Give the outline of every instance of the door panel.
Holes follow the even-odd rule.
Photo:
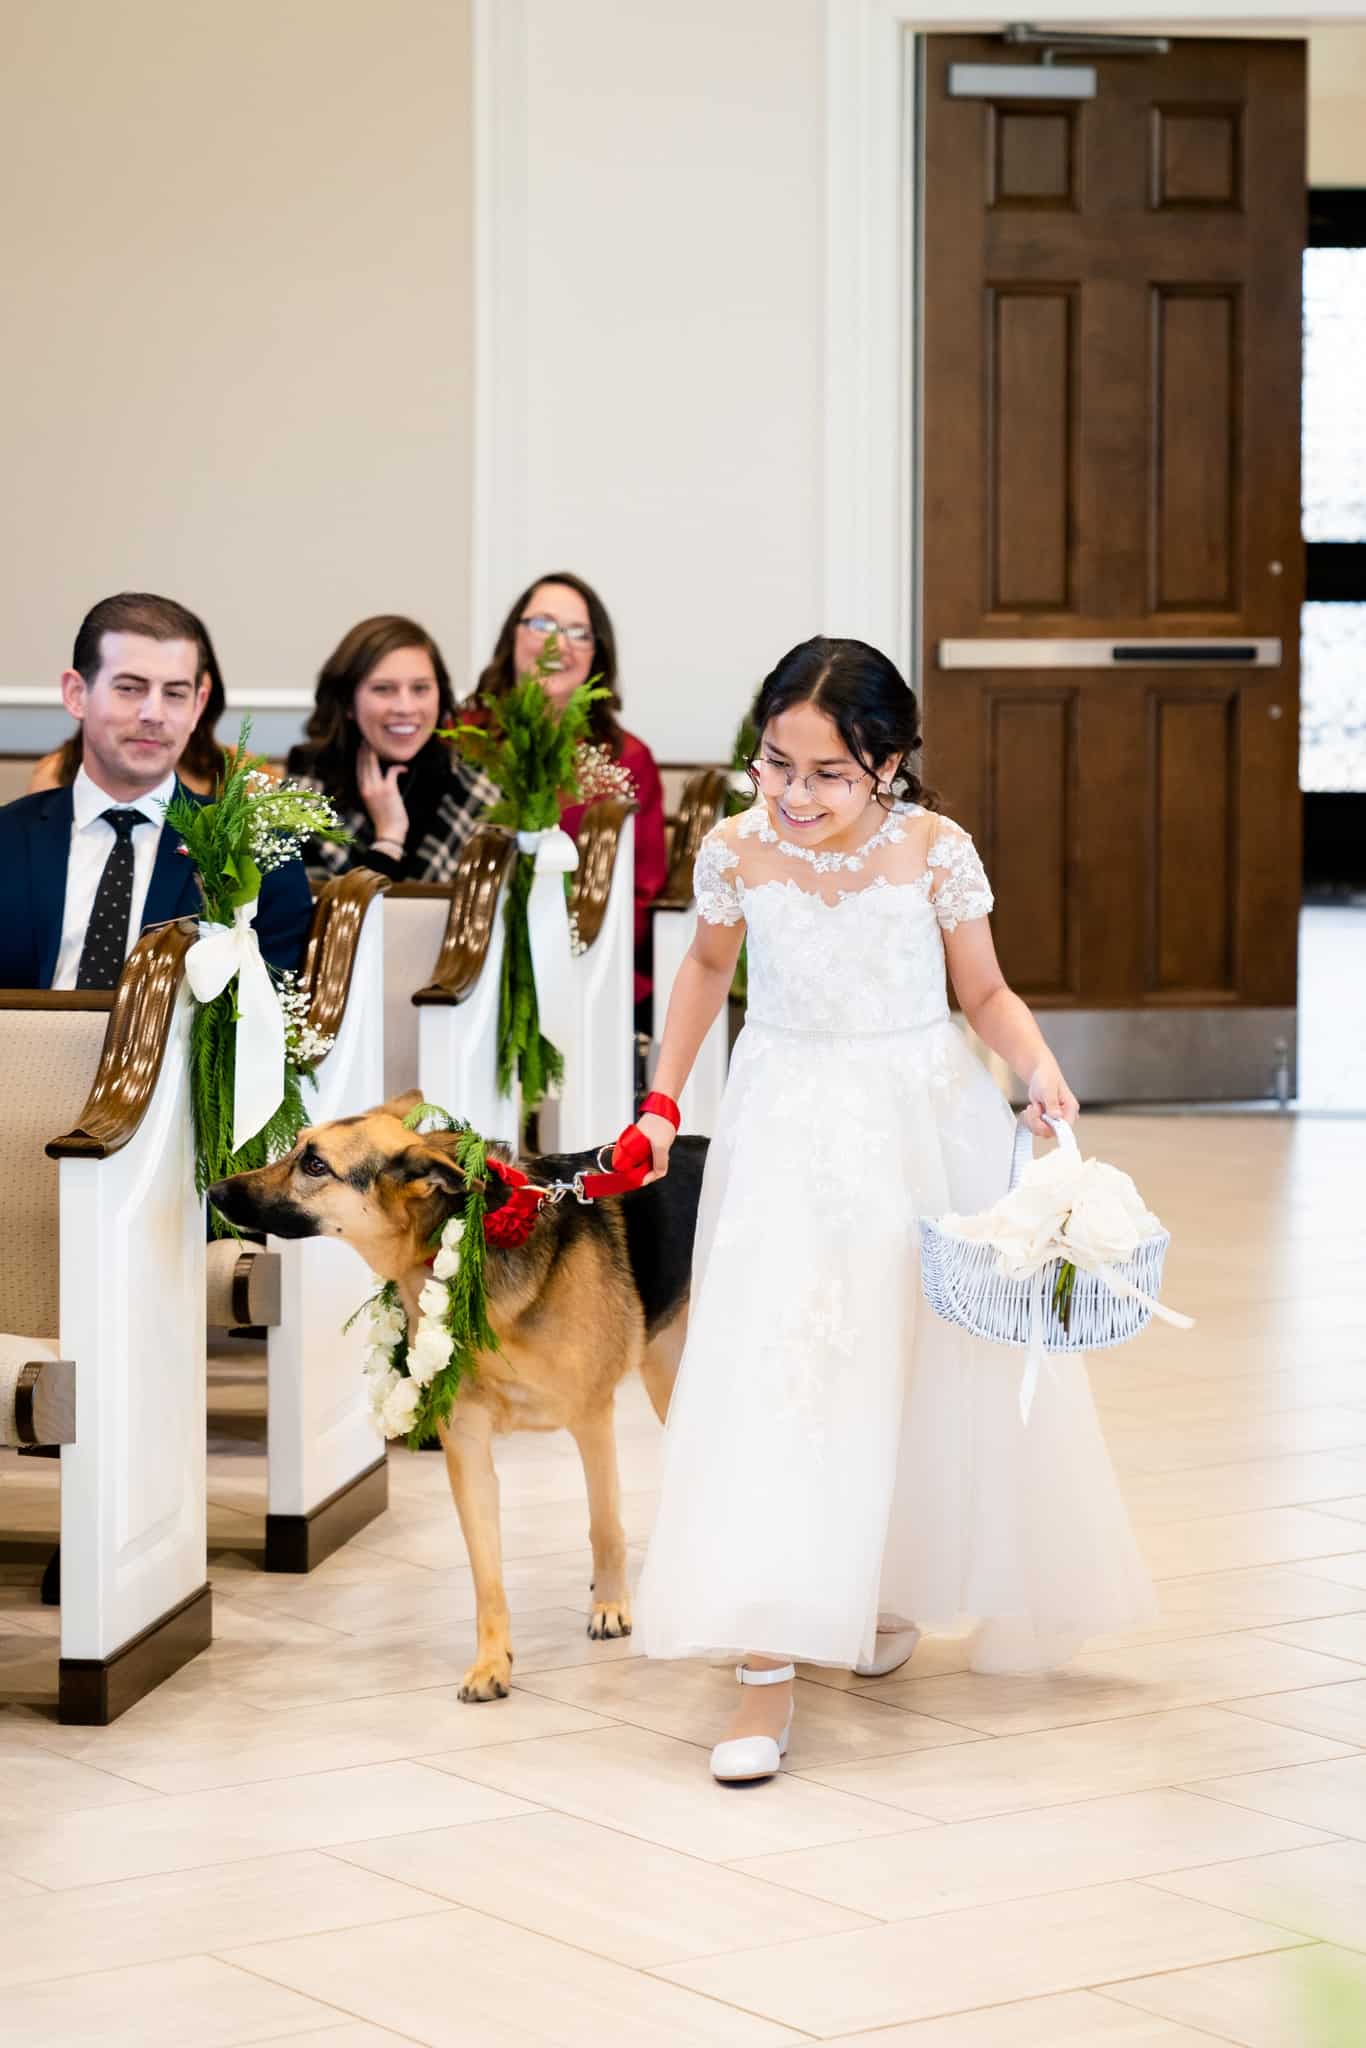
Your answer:
[[[1229,1088],[1268,1093],[1293,1016],[1298,899],[1297,660],[1302,548],[1299,539],[1299,286],[1304,211],[1303,44],[1177,40],[1166,57],[1098,59],[1098,97],[1082,104],[949,99],[948,64],[1011,61],[999,41],[966,36],[928,38],[924,102],[923,673],[928,772],[950,810],[977,834],[997,887],[997,939],[1007,974],[1030,1000],[1084,1017],[1093,1038],[1111,1011],[1127,1044],[1144,1010],[1191,1011],[1191,1045],[1218,1044],[1209,1012],[1248,1013],[1225,1031]],[[1280,640],[1281,666],[1134,664],[1109,658],[1107,642],[1247,641]],[[990,640],[1101,641],[1102,667],[1059,666],[1044,644],[1028,668],[990,665]],[[987,641],[981,668],[940,668],[941,641]],[[1190,1069],[1187,1092],[1220,1092],[1220,1076]],[[1173,1023],[1165,1025],[1162,1092],[1172,1092]],[[1049,1027],[1075,1048],[1082,1037],[1059,1018]]]

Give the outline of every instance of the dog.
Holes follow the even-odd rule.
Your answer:
[[[493,1438],[510,1431],[568,1429],[578,1446],[587,1485],[593,1570],[590,1638],[620,1637],[632,1632],[613,1417],[615,1388],[636,1369],[662,1422],[666,1415],[686,1331],[692,1256],[707,1139],[681,1136],[674,1144],[666,1177],[623,1197],[544,1204],[524,1246],[486,1251],[487,1308],[500,1349],[480,1355],[441,1433],[451,1487],[473,1571],[477,1604],[477,1650],[458,1697],[476,1703],[507,1696],[513,1655],[502,1573],[498,1483],[492,1454]],[[208,1190],[214,1205],[237,1227],[293,1238],[326,1235],[348,1242],[377,1276],[397,1283],[410,1330],[416,1329],[432,1239],[450,1217],[465,1210],[466,1190],[450,1133],[415,1133],[402,1119],[422,1098],[414,1091],[364,1114],[305,1129],[290,1154],[270,1166],[232,1176]],[[593,1154],[540,1157],[523,1163],[532,1180],[546,1183],[597,1169]],[[490,1174],[484,1193],[487,1213],[494,1213],[511,1194],[501,1178]]]

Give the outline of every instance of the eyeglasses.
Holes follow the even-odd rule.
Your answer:
[[[770,795],[782,795],[795,784],[805,789],[810,801],[837,801],[848,798],[859,784],[868,778],[865,772],[852,777],[833,770],[817,770],[804,777],[797,776],[791,767],[767,756],[760,756],[748,764],[748,772],[758,788]]]
[[[541,638],[554,634],[576,646],[591,643],[594,637],[591,627],[578,622],[563,624],[547,614],[524,615],[518,623]]]

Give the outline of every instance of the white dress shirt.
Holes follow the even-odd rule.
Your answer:
[[[82,765],[72,786],[73,813],[61,939],[52,985],[54,989],[74,989],[97,889],[117,835],[101,815],[110,808],[137,810],[149,823],[133,829],[134,874],[127,949],[131,950],[139,935],[164,819],[163,806],[175,794],[175,773],[135,802],[121,802],[100,789]]]

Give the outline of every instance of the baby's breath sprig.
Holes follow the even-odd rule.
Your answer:
[[[263,877],[296,858],[308,837],[344,842],[348,836],[327,796],[275,778],[261,757],[249,753],[250,720],[244,720],[212,800],[203,804],[180,788],[165,807],[166,822],[179,835],[198,876],[206,924],[227,927],[260,896]],[[237,1150],[232,1143],[238,1022],[236,978],[208,1002],[197,1003],[191,1023],[191,1094],[196,1136],[196,1181],[199,1192],[233,1173],[265,1164],[289,1150],[306,1120],[302,1086],[333,1042],[309,1024],[309,997],[294,975],[272,974],[286,1025],[281,1101],[267,1124]],[[214,1228],[231,1228],[214,1214]]]

